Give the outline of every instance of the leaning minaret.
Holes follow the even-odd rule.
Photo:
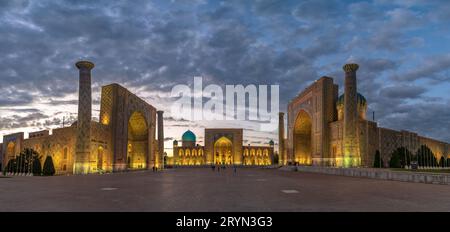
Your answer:
[[[164,134],[163,115],[164,111],[157,111],[157,120],[158,136],[157,134],[158,140],[158,152],[159,150],[158,159],[158,167],[162,169],[164,166]]]
[[[284,134],[284,112],[279,112],[279,123],[278,127],[279,131],[278,130],[279,136],[278,149],[279,153],[278,155],[279,163],[280,165],[284,165],[286,160],[285,153],[285,149],[284,151],[285,146],[284,141],[285,143]]]
[[[87,61],[80,61],[76,63],[76,66],[79,70],[79,95],[78,110],[77,131],[76,148],[76,152],[74,164],[74,174],[86,174],[90,172],[90,145],[91,137],[90,133],[91,129],[91,110],[92,106],[91,87],[91,69],[94,68],[94,63]]]
[[[357,133],[358,129],[358,122],[357,99],[357,87],[356,72],[359,67],[357,64],[347,64],[343,66],[345,73],[345,81],[344,104],[344,133],[343,137],[344,141],[344,167],[352,167],[360,165],[360,159],[358,139]]]

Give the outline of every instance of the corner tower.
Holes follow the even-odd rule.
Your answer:
[[[344,167],[350,167],[359,166],[361,161],[359,149],[358,132],[358,124],[357,89],[356,71],[357,71],[359,67],[357,64],[346,64],[342,67],[345,73],[345,81],[344,104],[344,133],[343,137],[344,151]]]
[[[79,70],[79,93],[78,112],[77,129],[76,148],[76,152],[74,166],[74,174],[86,174],[90,172],[90,146],[91,136],[90,132],[91,128],[92,101],[91,90],[91,71],[94,67],[94,63],[87,61],[80,61],[76,63],[76,66]]]

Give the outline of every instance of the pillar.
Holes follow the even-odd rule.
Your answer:
[[[357,99],[357,87],[356,72],[359,67],[357,64],[347,64],[342,67],[345,72],[345,81],[344,104],[344,159],[344,167],[352,167],[360,165],[360,157],[358,135],[358,122]]]
[[[164,111],[157,111],[157,118],[158,136],[158,156],[157,161],[156,163],[159,168],[164,168],[164,134],[163,115]]]
[[[91,137],[90,133],[91,129],[91,110],[92,106],[91,85],[91,69],[94,68],[94,63],[87,61],[80,61],[76,63],[76,66],[79,70],[79,90],[78,113],[77,128],[76,147],[76,151],[74,165],[74,174],[86,174],[90,172],[90,145]]]
[[[280,165],[285,165],[287,159],[285,149],[285,142],[284,135],[285,131],[284,126],[284,112],[279,112],[279,123],[278,127],[279,131],[279,144],[278,151],[279,161],[278,161]]]

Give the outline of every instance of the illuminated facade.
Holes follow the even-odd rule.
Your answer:
[[[52,135],[48,130],[29,133],[29,138],[25,139],[23,132],[8,135],[4,135],[1,153],[3,167],[25,148],[31,148],[35,150],[42,156],[41,161],[43,165],[46,156],[52,157],[57,174],[83,174],[105,172],[112,172],[139,169],[148,169],[154,167],[163,168],[163,146],[155,137],[156,127],[162,128],[163,122],[162,111],[158,113],[159,117],[155,108],[123,87],[118,84],[112,84],[102,87],[99,122],[91,120],[91,70],[95,65],[88,61],[80,61],[75,64],[79,71],[79,93],[78,120],[69,127],[57,128],[52,130]],[[158,134],[164,133],[161,128]],[[157,136],[161,138],[162,134]]]
[[[344,94],[338,96],[338,87],[330,77],[323,77],[313,83],[288,103],[287,132],[287,139],[284,139],[284,129],[280,123],[280,153],[280,160],[282,164],[291,163],[297,163],[305,165],[318,165],[344,167],[372,167],[376,151],[379,151],[383,160],[387,164],[393,151],[400,147],[404,147],[413,152],[417,151],[421,145],[426,145],[432,150],[438,161],[442,156],[447,159],[450,154],[450,144],[421,136],[415,133],[403,130],[399,131],[378,127],[377,123],[366,119],[367,102],[363,95],[357,92],[357,82],[356,73],[359,67],[357,64],[347,64],[343,67],[345,74],[345,81]],[[283,120],[283,115],[280,115],[280,120]]]
[[[173,143],[174,164],[184,166],[207,165],[215,164],[218,165],[257,165],[255,166],[269,165],[273,164],[273,150],[274,144],[271,140],[267,146],[261,146],[243,145],[243,129],[219,128],[207,128],[205,131],[205,145],[203,146],[196,144],[196,136],[192,131],[188,130],[182,136],[180,145],[176,139]]]

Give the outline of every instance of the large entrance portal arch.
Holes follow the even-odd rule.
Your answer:
[[[135,111],[131,115],[128,121],[128,134],[127,157],[127,169],[142,169],[146,168],[147,160],[146,160],[149,148],[148,143],[149,139],[148,126],[147,122],[144,116],[141,112]]]
[[[293,131],[293,141],[294,161],[304,165],[312,165],[312,122],[311,117],[305,110],[300,110],[295,120]]]
[[[221,136],[214,144],[214,162],[215,164],[224,165],[229,165],[233,164],[233,161],[232,144],[231,140],[224,136]]]

